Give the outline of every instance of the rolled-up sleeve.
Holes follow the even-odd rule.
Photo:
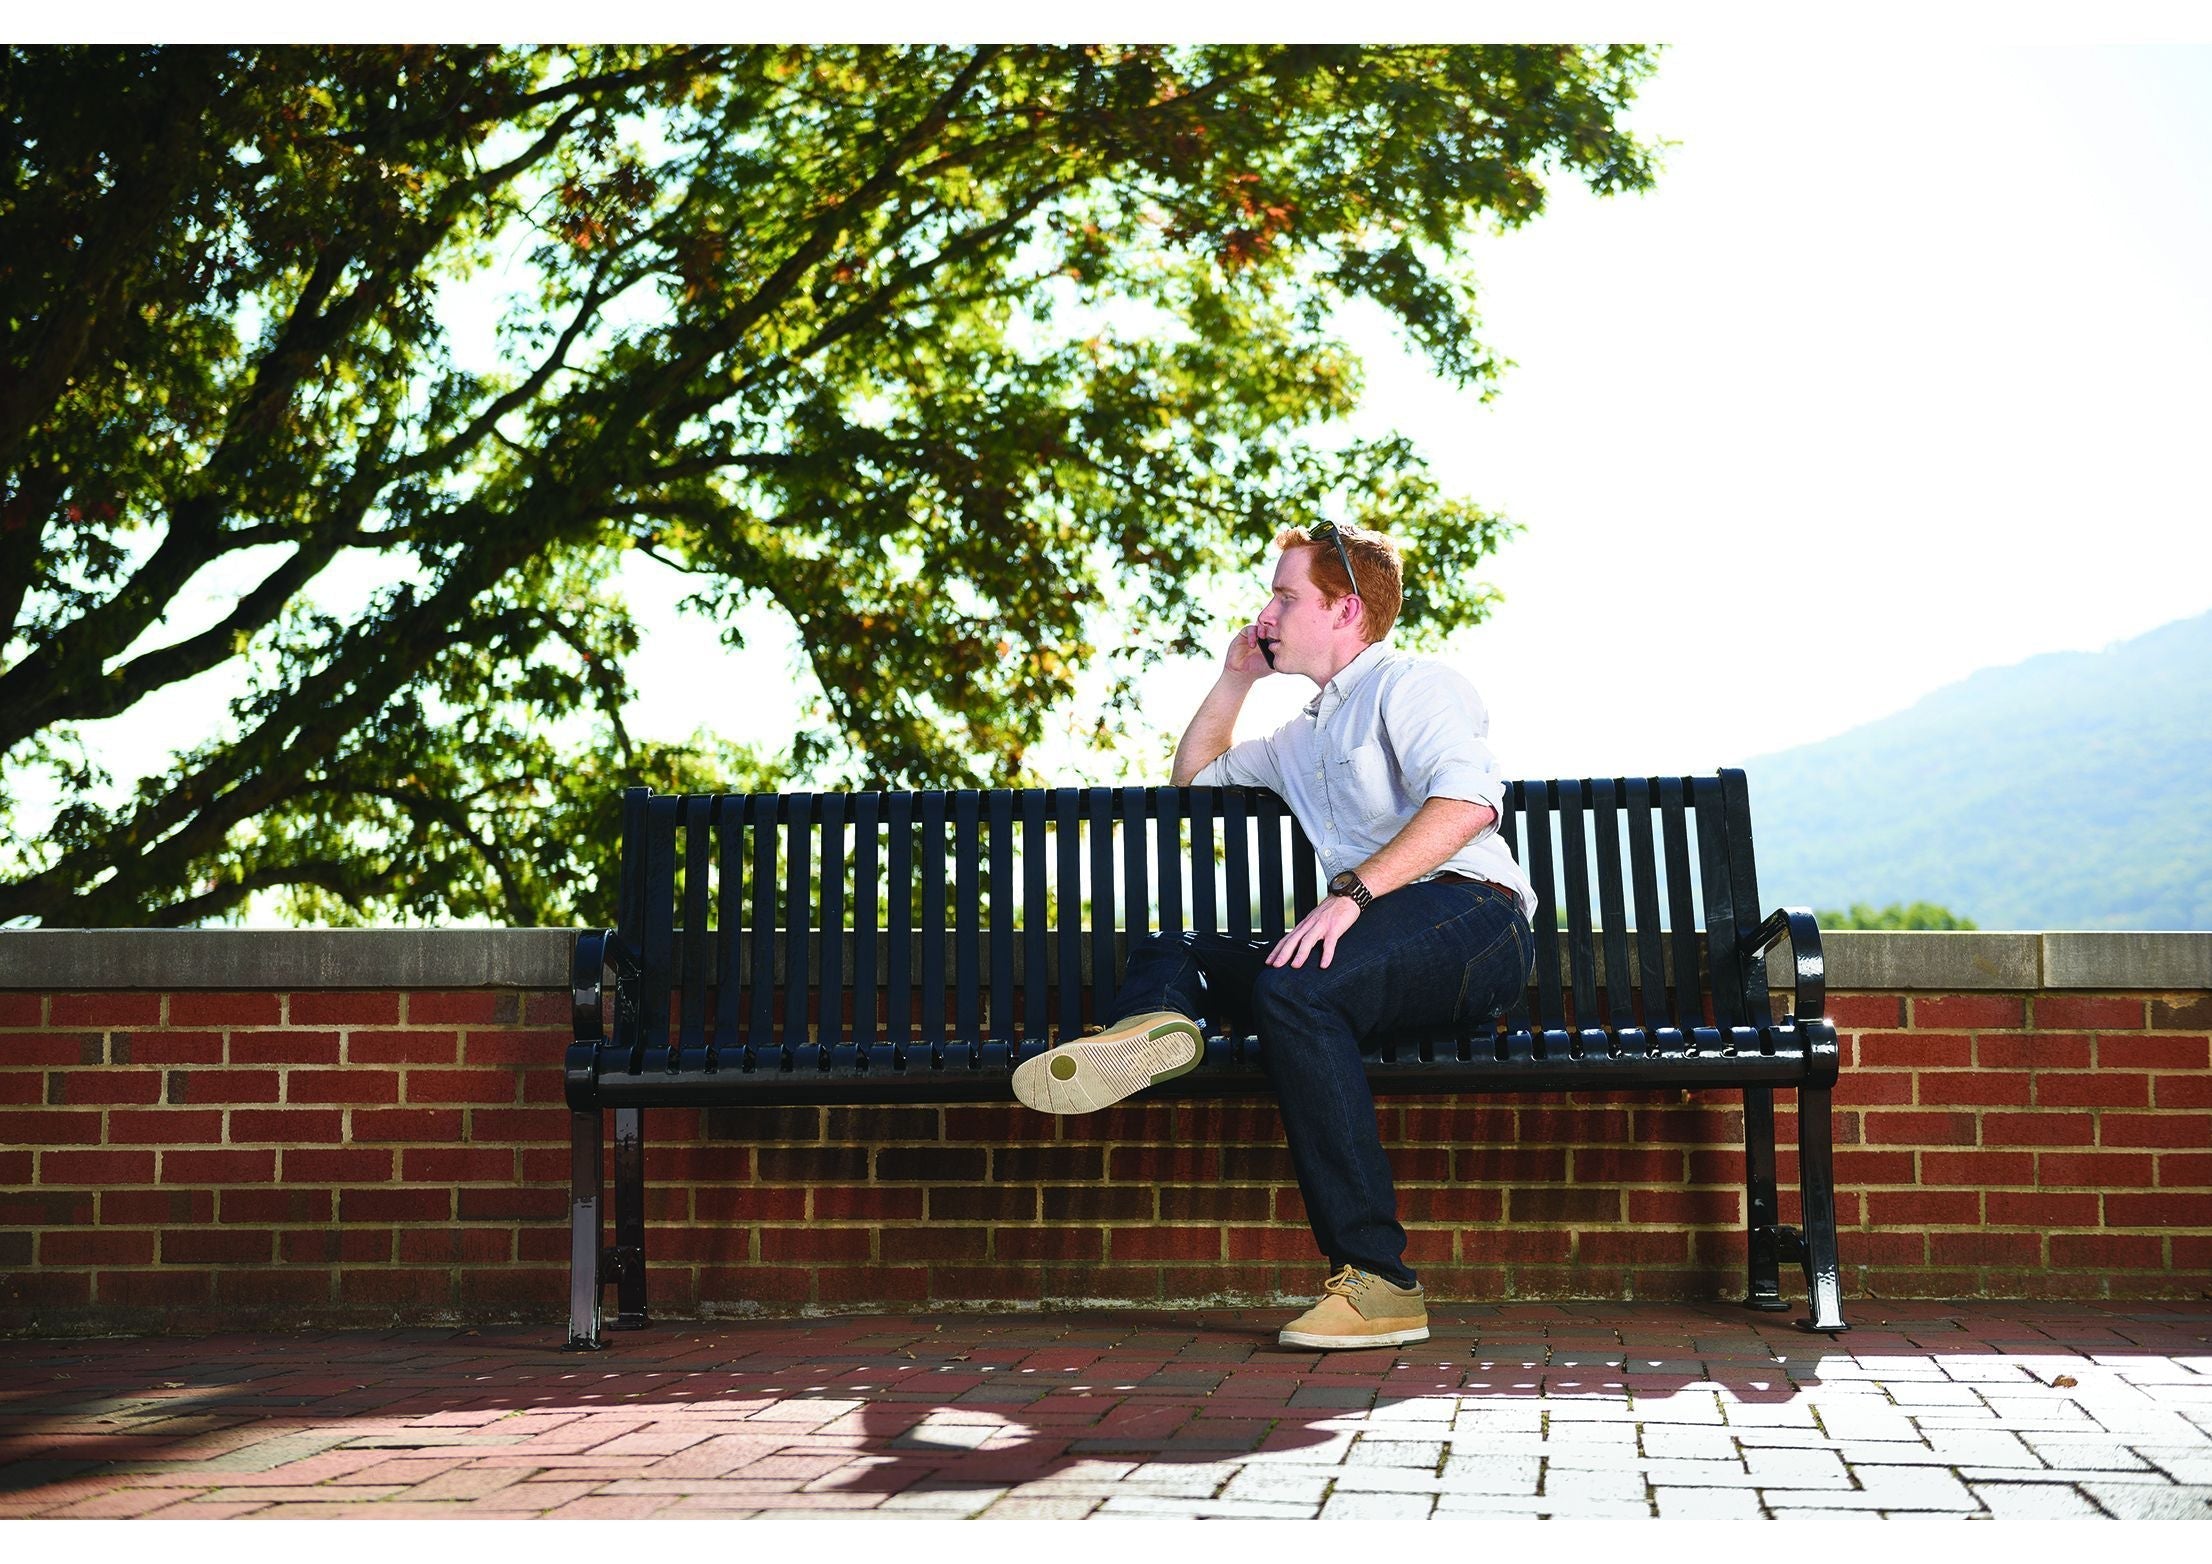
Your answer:
[[[1201,770],[1192,780],[1192,786],[1241,786],[1266,788],[1280,793],[1280,776],[1271,738],[1258,738],[1236,744]]]
[[[1460,674],[1436,662],[1415,663],[1384,693],[1383,720],[1406,789],[1417,803],[1440,797],[1481,803],[1502,815],[1507,782],[1487,742],[1488,711],[1473,685]],[[1496,829],[1495,818],[1484,834]]]

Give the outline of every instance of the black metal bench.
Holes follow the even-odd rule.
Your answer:
[[[574,954],[574,1039],[566,1058],[566,1097],[573,1114],[570,1346],[599,1346],[603,1288],[617,1288],[618,1329],[647,1323],[642,1110],[678,1106],[1005,1101],[1015,1065],[1091,1023],[1098,989],[1109,999],[1131,938],[1151,928],[1277,935],[1318,900],[1317,859],[1274,794],[1227,788],[1114,789],[685,796],[626,791],[619,928],[582,933]],[[1745,777],[1729,769],[1715,776],[1515,782],[1501,824],[1539,894],[1531,990],[1497,1030],[1390,1037],[1367,1067],[1377,1094],[1715,1088],[1744,1090],[1750,1307],[1781,1311],[1779,1263],[1797,1259],[1808,1278],[1812,1330],[1843,1331],[1832,1184],[1830,1090],[1839,1073],[1836,1031],[1825,1019],[1819,930],[1801,908],[1759,917]],[[1157,1096],[1270,1095],[1253,1038],[1231,1036],[1211,1017],[1204,1062]],[[1803,1233],[1778,1223],[1773,1092],[1798,1090]],[[1786,938],[1793,954],[1794,1013],[1774,1019],[1764,956]],[[614,1244],[604,1244],[602,1113],[615,1113]]]

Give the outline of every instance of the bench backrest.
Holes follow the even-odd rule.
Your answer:
[[[1278,936],[1319,898],[1318,863],[1304,835],[1275,794],[1234,788],[1142,788],[673,796],[626,791],[619,935],[645,977],[632,1043],[772,1046],[1062,1038],[1090,1023],[1095,987],[1111,992],[1130,940],[1152,929]],[[1767,1018],[1764,965],[1738,955],[1759,919],[1746,785],[1740,770],[1714,776],[1513,782],[1501,826],[1538,893],[1536,971],[1509,1027],[1736,1025]]]

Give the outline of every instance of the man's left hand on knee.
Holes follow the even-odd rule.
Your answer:
[[[1320,952],[1320,966],[1326,968],[1331,964],[1338,939],[1359,919],[1362,908],[1348,897],[1333,895],[1325,898],[1279,941],[1266,959],[1270,967],[1302,966],[1307,956],[1318,946]]]

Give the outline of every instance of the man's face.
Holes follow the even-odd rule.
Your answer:
[[[1272,641],[1272,666],[1276,672],[1311,674],[1311,669],[1328,667],[1335,620],[1347,603],[1343,598],[1328,604],[1310,575],[1314,550],[1296,547],[1280,554],[1274,573],[1270,600],[1257,618],[1256,627],[1264,647]]]

